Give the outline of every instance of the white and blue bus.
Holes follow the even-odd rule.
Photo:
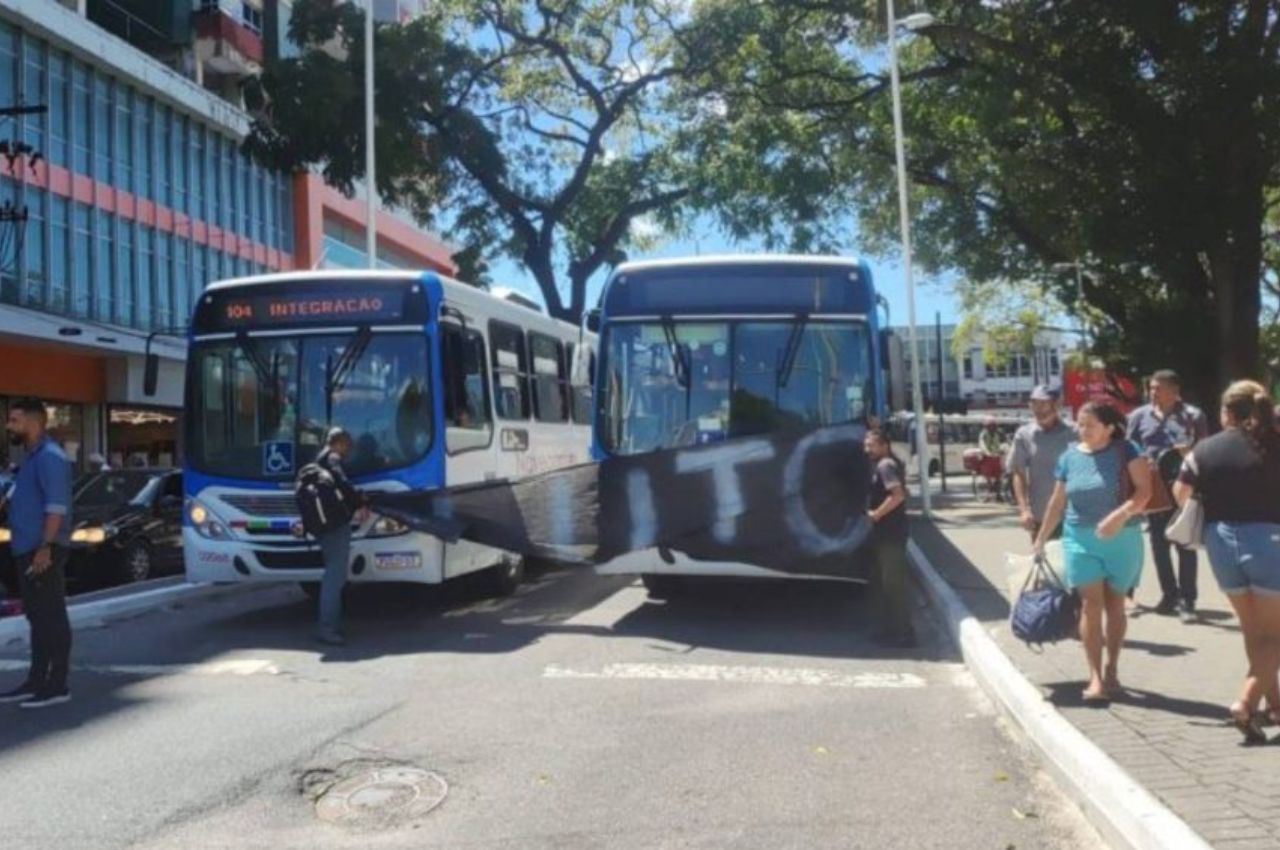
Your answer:
[[[354,449],[345,466],[357,487],[370,491],[422,490],[502,478],[511,479],[589,460],[589,388],[571,388],[568,370],[579,329],[550,318],[524,299],[503,298],[432,273],[340,271],[261,276],[214,283],[199,298],[190,329],[184,416],[184,558],[189,581],[291,580],[313,590],[323,571],[320,549],[302,536],[293,490],[297,470],[317,456],[328,428],[340,425],[352,435]],[[450,545],[377,514],[354,529],[349,577],[355,582],[434,582],[489,569],[495,592],[510,592],[520,580],[524,566],[518,556],[464,541]]]
[[[778,430],[854,423],[865,426],[873,417],[883,419],[887,411],[876,293],[867,264],[839,257],[731,256],[627,263],[618,267],[605,284],[599,307],[599,350],[595,394],[593,456],[598,459],[695,445]],[[603,573],[640,574],[652,592],[668,588],[674,575],[780,576],[770,570],[741,563],[697,561],[682,555],[649,550],[623,555],[596,569]]]

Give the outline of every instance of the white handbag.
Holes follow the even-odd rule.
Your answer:
[[[1193,492],[1184,504],[1171,519],[1166,528],[1165,535],[1167,540],[1185,548],[1202,548],[1204,532],[1204,509],[1197,492]],[[1199,474],[1193,452],[1189,453],[1183,463],[1194,473]]]

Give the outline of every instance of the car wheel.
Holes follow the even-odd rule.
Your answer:
[[[128,545],[122,553],[121,562],[121,577],[124,582],[129,583],[145,581],[151,577],[153,565],[152,554],[149,546],[143,541],[134,541]]]
[[[503,561],[487,570],[485,586],[488,595],[498,597],[509,596],[515,592],[523,581],[524,575],[524,558],[517,556],[507,556]]]

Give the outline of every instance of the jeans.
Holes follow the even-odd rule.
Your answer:
[[[319,601],[319,631],[324,634],[339,633],[341,629],[342,607],[342,593],[347,579],[350,559],[351,529],[349,524],[343,523],[340,527],[319,535],[318,539],[325,565]]]
[[[16,556],[15,560],[24,610],[30,625],[31,665],[27,683],[38,691],[44,689],[59,691],[66,689],[72,638],[65,597],[65,567],[69,554],[65,547],[55,545],[52,549],[52,562],[49,568],[40,575],[27,576],[27,570],[33,560],[34,552]]]
[[[1251,592],[1280,596],[1280,524],[1255,522],[1244,523],[1228,522],[1214,522],[1205,524],[1204,541],[1212,570],[1225,594],[1232,595]]]
[[[873,538],[872,543],[876,565],[875,581],[879,599],[880,629],[887,634],[897,638],[912,635],[910,579],[905,540]]]
[[[1169,548],[1173,545],[1166,538],[1166,528],[1173,516],[1173,512],[1148,515],[1148,533],[1163,600],[1181,600],[1193,606],[1197,598],[1197,577],[1198,560],[1196,550],[1176,547],[1179,564],[1176,580]]]

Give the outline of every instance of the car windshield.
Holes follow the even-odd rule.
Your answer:
[[[604,380],[599,412],[604,443],[611,453],[628,454],[697,444],[783,429],[828,425],[865,420],[871,401],[870,336],[864,323],[794,320],[778,321],[617,323],[606,329]]]
[[[353,451],[346,464],[349,474],[358,475],[405,466],[422,457],[431,444],[432,430],[427,343],[423,333],[357,333],[249,338],[195,344],[189,386],[187,457],[192,466],[208,473],[248,479],[291,478],[298,468],[316,457],[329,427],[342,426],[353,436]]]
[[[76,492],[75,501],[77,507],[112,507],[129,503],[140,503],[159,478],[156,474],[144,471],[122,470],[102,472],[93,476]]]

